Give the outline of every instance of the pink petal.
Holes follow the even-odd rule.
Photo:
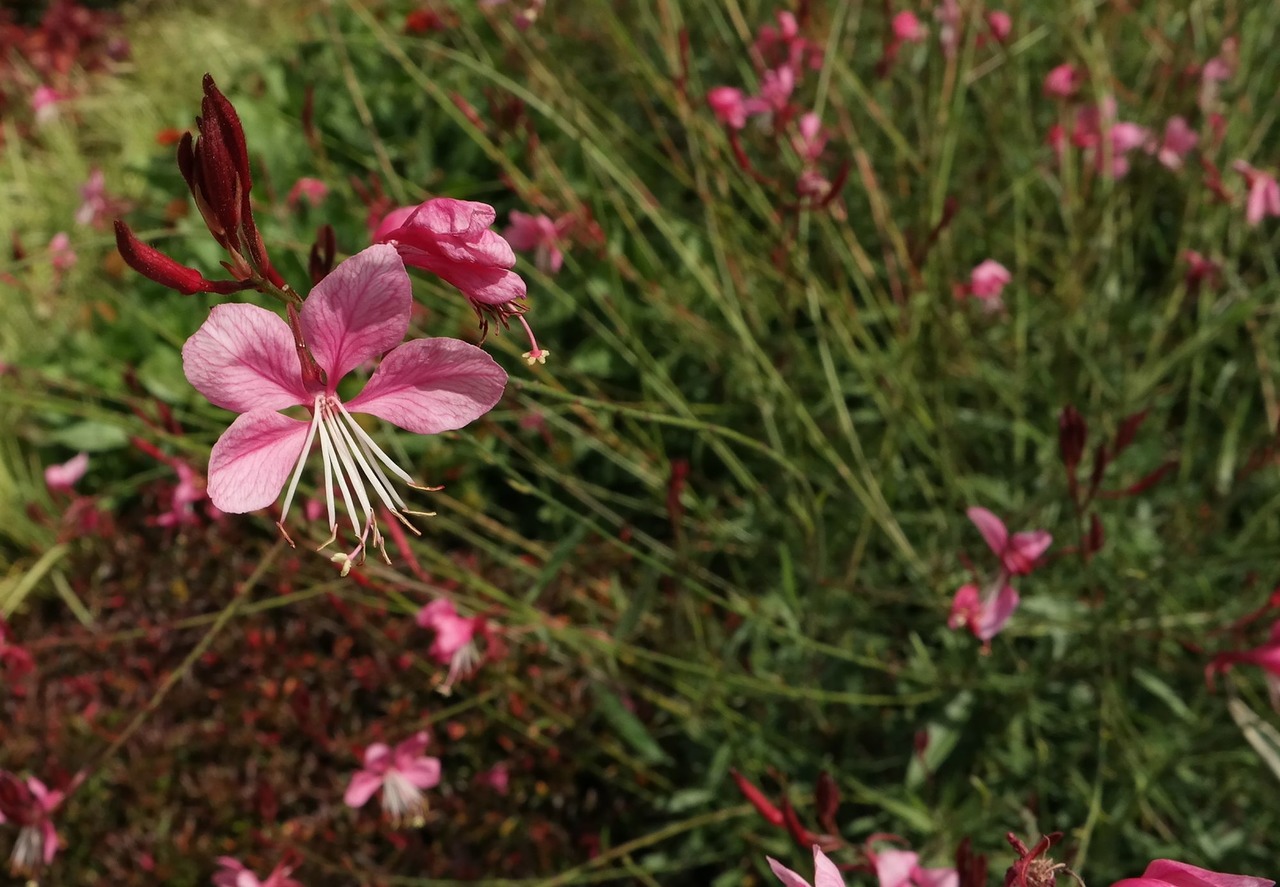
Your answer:
[[[446,598],[437,598],[421,608],[415,616],[415,620],[420,627],[434,629],[438,622],[445,619],[459,619],[456,609],[450,600]]]
[[[419,789],[430,789],[439,784],[441,777],[441,765],[438,758],[430,757],[422,757],[412,762],[409,766],[397,768],[403,777]]]
[[[380,242],[391,232],[402,227],[408,219],[414,215],[418,209],[417,205],[398,208],[392,211],[385,216],[374,231],[372,238],[376,242]]]
[[[932,868],[928,869],[918,869],[915,874],[915,880],[917,887],[959,887],[959,873],[953,868]]]
[[[478,235],[493,225],[496,220],[496,212],[492,206],[476,201],[468,201],[451,198],[435,198],[422,203],[406,222],[407,226],[424,228],[438,234],[453,235]]]
[[[210,456],[207,491],[210,499],[219,510],[231,513],[245,513],[270,506],[279,495],[290,472],[298,460],[308,431],[308,424],[263,408],[244,413],[235,420],[214,445]]]
[[[256,409],[276,410],[308,402],[309,397],[302,383],[301,370],[292,335],[285,321],[267,309],[248,304],[223,304],[214,307],[203,325],[187,340],[182,350],[184,373],[193,386],[213,404],[240,413]]]
[[[1015,574],[1029,573],[1039,558],[1052,545],[1052,537],[1046,530],[1031,531],[1015,533],[1009,541],[1008,547],[1001,557],[1006,569]]]
[[[1188,864],[1160,858],[1149,864],[1144,874],[1144,879],[1157,879],[1175,887],[1273,887],[1275,881],[1262,878],[1213,872]]]
[[[427,338],[406,342],[385,357],[362,392],[346,405],[353,412],[362,412],[377,416],[411,432],[429,434],[461,428],[490,410],[502,396],[508,375],[480,348],[452,338]]]
[[[429,744],[430,737],[426,731],[419,731],[412,736],[398,743],[394,750],[394,764],[398,769],[419,758]]]
[[[354,775],[344,794],[344,804],[357,809],[362,806],[376,793],[383,783],[382,778],[361,769]]]
[[[304,336],[320,366],[327,373],[330,390],[353,368],[393,348],[402,341],[408,329],[412,300],[411,282],[394,246],[375,244],[341,263],[312,290],[301,310],[301,324]]]
[[[997,635],[1004,627],[1019,604],[1020,598],[1015,589],[1008,585],[1004,585],[992,600],[985,602],[974,632],[976,637],[985,642]]]
[[[55,828],[50,820],[46,819],[40,825],[40,829],[42,836],[43,861],[46,866],[52,862],[59,848],[59,844],[58,835]]]
[[[948,621],[948,628],[954,629],[975,624],[981,609],[981,597],[979,587],[973,584],[967,584],[959,588],[954,596]]]
[[[823,852],[816,843],[813,848],[815,874],[814,887],[845,887],[843,878],[837,867]]]
[[[46,486],[51,490],[69,491],[86,473],[89,461],[87,453],[81,452],[64,463],[49,466],[45,468],[44,475]]]
[[[383,774],[391,766],[392,754],[390,747],[386,743],[377,742],[369,745],[363,755],[364,769],[377,774]]]
[[[998,555],[1002,554],[1008,543],[1008,532],[1003,522],[989,510],[979,507],[970,507],[966,513],[969,518],[980,531],[991,550]]]
[[[880,887],[907,887],[911,882],[911,877],[918,864],[918,855],[914,852],[889,849],[876,853],[875,868]]]
[[[771,857],[766,857],[772,871],[785,887],[811,887],[805,879],[795,872],[787,868]]]
[[[513,210],[510,214],[510,224],[504,232],[504,236],[508,243],[513,249],[522,251],[532,249],[537,246],[542,236],[541,229],[534,217],[522,212]]]

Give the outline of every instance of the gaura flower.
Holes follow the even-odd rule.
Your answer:
[[[534,250],[536,267],[543,272],[552,275],[557,274],[563,263],[563,253],[560,247],[563,229],[572,220],[566,216],[558,222],[543,214],[535,216],[514,210],[509,215],[510,223],[504,232],[504,237],[513,249],[521,251]]]
[[[506,327],[513,316],[524,327],[533,348],[523,356],[531,363],[543,363],[549,353],[539,348],[523,315],[526,310],[526,284],[520,276],[511,270],[516,260],[511,247],[505,239],[491,229],[496,219],[495,209],[486,204],[449,198],[434,198],[416,206],[404,207],[391,211],[375,229],[372,240],[395,246],[405,264],[431,272],[457,288],[467,297],[480,319],[482,330],[486,331],[491,318]]]
[[[218,857],[219,871],[214,874],[212,880],[214,887],[302,887],[301,883],[289,877],[294,868],[283,861],[277,865],[266,879],[259,879],[258,876],[234,857]]]
[[[481,656],[473,637],[484,630],[485,619],[479,616],[466,618],[459,615],[452,602],[445,598],[438,598],[425,606],[416,614],[415,620],[418,625],[435,633],[435,638],[429,651],[432,658],[440,664],[450,666],[447,678],[440,691],[447,694],[456,680],[471,673],[480,662]]]
[[[985,13],[985,19],[993,37],[998,42],[1004,44],[1008,39],[1012,30],[1012,17],[1006,12],[999,9]]]
[[[394,828],[404,824],[421,825],[428,804],[422,790],[433,788],[441,781],[441,767],[439,759],[422,755],[430,740],[426,732],[420,732],[396,745],[394,750],[383,743],[374,743],[366,749],[363,768],[354,774],[344,796],[344,803],[354,808],[361,808],[380,788],[382,792],[382,808]]]
[[[924,868],[920,866],[918,854],[914,852],[894,849],[888,849],[877,852],[867,851],[869,860],[874,866],[880,887],[959,887],[959,878],[957,871],[953,868]]]
[[[771,857],[766,858],[774,874],[785,887],[845,887],[845,882],[838,868],[823,852],[816,843],[813,848],[815,875],[812,885],[797,873],[787,868]]]
[[[1266,216],[1280,216],[1280,185],[1275,177],[1259,170],[1242,160],[1237,160],[1231,168],[1244,177],[1248,191],[1246,207],[1246,220],[1250,226],[1257,226]]]
[[[337,540],[335,479],[358,542],[352,553],[332,555],[345,573],[363,558],[369,543],[387,555],[375,518],[375,502],[381,502],[393,516],[417,533],[406,515],[412,514],[387,475],[422,490],[375,442],[351,415],[364,412],[420,435],[459,429],[490,410],[502,396],[507,375],[482,349],[452,338],[424,338],[401,343],[408,329],[412,300],[410,278],[392,246],[374,245],[342,263],[318,284],[304,303],[294,329],[324,375],[305,374],[295,333],[277,314],[250,304],[219,304],[183,348],[184,371],[191,384],[213,404],[240,414],[214,445],[210,456],[207,491],[212,503],[223,512],[244,513],[269,506],[289,481],[279,524],[281,531],[314,439],[320,440],[330,536],[325,545]],[[359,395],[346,401],[338,392],[339,382],[355,368],[388,351]],[[298,405],[312,413],[308,422],[277,412]]]
[[[1180,116],[1173,116],[1166,124],[1162,140],[1158,144],[1153,138],[1148,141],[1147,150],[1156,155],[1158,161],[1170,170],[1177,170],[1182,167],[1184,158],[1196,147],[1199,137],[1195,130],[1191,129],[1184,118]]]
[[[87,453],[81,452],[64,463],[52,465],[45,468],[44,477],[47,488],[52,491],[70,492],[74,486],[86,473],[89,459]]]
[[[71,245],[69,235],[65,232],[58,232],[51,239],[49,243],[50,262],[56,273],[64,273],[74,267],[78,259],[77,255]]]
[[[986,644],[1002,630],[1020,603],[1018,592],[1005,581],[1001,580],[990,585],[984,593],[976,584],[965,584],[955,593],[947,626],[953,630],[963,627],[968,629],[974,636]]]
[[[311,177],[302,177],[297,180],[291,188],[286,198],[287,206],[293,209],[304,199],[312,206],[319,206],[325,199],[330,191],[327,184],[321,180]]]
[[[1046,96],[1063,99],[1071,97],[1079,88],[1083,78],[1074,65],[1070,63],[1064,63],[1055,67],[1047,74],[1043,84],[1043,91]]]
[[[30,776],[24,781],[11,774],[0,771],[0,821],[9,821],[19,826],[19,832],[10,857],[10,866],[12,874],[33,874],[39,867],[51,864],[59,848],[58,834],[52,822],[52,814],[65,798],[64,791],[50,790],[41,780]]]
[[[706,99],[708,104],[717,120],[734,130],[741,130],[746,124],[748,113],[746,102],[743,92],[738,88],[726,86],[717,86],[708,91]]]
[[[988,312],[998,311],[1003,305],[1001,297],[1004,287],[1011,282],[1012,276],[1006,267],[994,259],[986,259],[971,270],[968,284],[955,284],[953,293],[956,298],[962,300],[966,297],[971,297],[979,300]]]
[[[1001,561],[1004,571],[1011,575],[1029,575],[1040,556],[1051,546],[1052,537],[1047,531],[1039,530],[1016,533],[1010,536],[1004,523],[989,510],[979,507],[972,507],[967,510],[966,514],[979,530],[988,545]]]
[[[927,29],[912,11],[903,11],[894,15],[891,21],[891,28],[894,39],[897,43],[912,42],[921,42],[927,35]]]
[[[1185,863],[1159,858],[1150,863],[1141,877],[1124,879],[1115,883],[1111,887],[1274,887],[1276,881],[1265,878],[1214,872]]]

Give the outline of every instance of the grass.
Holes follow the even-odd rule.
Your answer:
[[[1277,584],[1280,485],[1268,454],[1276,424],[1276,227],[1245,225],[1238,178],[1223,172],[1235,205],[1214,203],[1198,163],[1173,173],[1138,153],[1125,179],[1099,177],[1074,149],[1059,169],[1043,139],[1061,113],[1039,90],[1046,71],[1068,59],[1089,73],[1085,96],[1117,95],[1121,117],[1158,129],[1172,113],[1203,123],[1178,72],[1239,35],[1238,75],[1224,86],[1225,133],[1205,155],[1224,171],[1234,159],[1277,161],[1275,23],[1264,2],[1153,3],[1135,12],[1086,2],[1014,4],[1011,42],[979,45],[977,13],[956,56],[909,46],[889,78],[874,77],[885,21],[879,3],[817,3],[807,33],[824,44],[826,62],[796,92],[832,129],[832,166],[849,161],[848,185],[829,209],[789,213],[790,194],[744,173],[703,98],[712,85],[756,86],[749,43],[774,7],[756,2],[553,5],[527,32],[459,3],[457,28],[426,36],[401,34],[407,4],[344,0],[306,14],[251,6],[210,16],[141,9],[133,19],[134,65],[76,105],[80,118],[6,145],[0,218],[35,246],[65,226],[90,165],[104,163],[112,189],[136,202],[129,222],[187,263],[217,267],[197,217],[165,222],[182,185],[153,132],[188,123],[206,66],[240,109],[250,141],[265,236],[286,277],[301,283],[314,226],[330,221],[348,254],[366,245],[365,210],[351,180],[376,181],[397,203],[442,193],[529,211],[589,213],[603,238],[573,247],[557,277],[523,266],[547,366],[525,368],[514,332],[486,344],[513,376],[506,400],[486,421],[443,439],[384,435],[426,478],[447,480],[427,535],[391,567],[369,565],[363,585],[337,582],[303,544],[287,569],[269,563],[254,588],[289,588],[237,613],[214,644],[231,663],[266,629],[294,638],[273,679],[309,682],[348,745],[425,722],[466,726],[446,741],[445,772],[461,774],[429,830],[394,842],[336,806],[354,752],[326,748],[307,761],[305,728],[280,714],[278,748],[249,731],[218,741],[218,724],[260,704],[250,677],[202,667],[154,712],[144,747],[160,761],[184,755],[216,775],[220,832],[177,840],[195,791],[171,789],[164,771],[104,763],[90,804],[68,808],[64,872],[109,877],[84,847],[144,840],[125,798],[137,795],[167,826],[147,846],[181,883],[204,883],[214,853],[287,846],[307,854],[304,883],[416,883],[510,876],[529,884],[767,882],[762,856],[803,857],[740,801],[728,769],[785,792],[811,822],[810,783],[827,769],[840,785],[842,834],[854,845],[873,830],[901,833],[938,865],[969,835],[1000,872],[1010,857],[1002,836],[1064,830],[1075,867],[1091,882],[1134,875],[1157,855],[1259,876],[1274,872],[1274,774],[1227,711],[1229,698],[1273,724],[1259,675],[1241,668],[1213,695],[1203,685],[1207,654],[1246,640],[1228,630]],[[210,304],[165,293],[111,263],[106,235],[80,230],[78,269],[51,293],[37,248],[17,270],[35,282],[4,310],[4,458],[5,605],[26,637],[107,631],[107,597],[125,593],[163,629],[156,673],[108,703],[125,724],[183,658],[273,540],[269,518],[233,518],[231,529],[169,537],[125,519],[123,536],[180,551],[149,554],[141,542],[73,540],[28,517],[29,502],[55,513],[37,470],[87,444],[98,447],[85,488],[120,515],[145,507],[164,470],[126,446],[137,435],[198,461],[227,421],[184,384],[176,352]],[[1056,536],[1050,564],[1018,584],[1025,603],[988,654],[945,624],[951,596],[983,549],[963,510],[974,503]],[[1080,528],[1057,452],[1057,415],[1071,403],[1087,418],[1093,445],[1141,409],[1149,418],[1102,484],[1118,491],[1169,460],[1177,470],[1143,494],[1097,502],[1107,542],[1092,560],[1070,554]],[[445,700],[433,694],[423,640],[405,635],[406,614],[444,586],[466,611],[492,613],[511,651]],[[300,658],[312,642],[336,657],[345,642],[385,677],[399,651],[416,653],[414,669],[372,691]],[[417,294],[430,314],[416,331],[475,339],[470,310],[445,286],[422,279]],[[988,314],[950,294],[988,256],[1012,270],[1006,313]],[[503,755],[518,763],[506,809],[467,792],[464,779]],[[742,144],[767,180],[794,177],[797,160],[752,126]],[[289,210],[281,197],[300,175],[320,176],[333,190],[321,209]],[[285,800],[273,817],[254,804],[229,750]],[[1190,290],[1184,276],[1187,248],[1220,260],[1221,282]],[[74,728],[55,746],[73,770],[105,744]],[[162,399],[188,433],[164,434],[139,419]],[[5,767],[39,767],[41,753],[6,735]],[[306,88],[314,88],[318,147],[309,148],[300,120]],[[127,563],[147,581],[98,580],[94,568]],[[499,126],[492,108],[514,97],[524,109],[517,125]],[[172,53],[166,34],[196,34],[201,52]],[[46,669],[74,675],[91,664],[63,652]],[[91,627],[78,627],[54,576],[80,601]],[[921,256],[950,199],[957,211]],[[201,545],[224,557],[195,566]]]

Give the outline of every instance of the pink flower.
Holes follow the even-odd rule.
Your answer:
[[[827,137],[823,129],[820,117],[816,113],[808,112],[801,117],[798,124],[799,134],[792,139],[793,148],[803,161],[810,163],[816,162],[822,153],[827,142]]]
[[[50,262],[56,272],[64,273],[72,268],[76,263],[78,259],[77,255],[71,246],[69,236],[64,232],[58,232],[51,239],[49,244]]]
[[[87,453],[81,452],[64,463],[52,465],[45,468],[44,477],[47,488],[51,491],[70,492],[74,486],[86,473],[89,459]]]
[[[957,871],[952,868],[938,868],[928,869],[918,866],[918,853],[893,849],[876,852],[868,851],[868,855],[875,868],[880,887],[959,887],[959,878]]]
[[[1237,160],[1232,168],[1244,177],[1248,191],[1246,207],[1246,220],[1250,226],[1257,226],[1268,216],[1280,216],[1280,186],[1274,176],[1261,172],[1242,160]]]
[[[430,740],[426,732],[420,732],[395,746],[394,751],[383,743],[374,743],[365,750],[363,769],[354,774],[344,796],[344,802],[355,809],[361,807],[381,788],[383,811],[395,828],[406,823],[420,827],[428,804],[422,790],[433,788],[441,781],[441,767],[439,759],[422,755]]]
[[[495,209],[486,204],[449,198],[434,198],[414,207],[403,207],[388,214],[374,232],[373,241],[394,245],[406,264],[434,273],[461,291],[469,300],[481,319],[482,329],[487,330],[490,316],[506,326],[509,318],[516,317],[529,335],[533,348],[524,357],[531,363],[544,362],[549,352],[540,349],[522,316],[525,310],[526,284],[520,276],[511,270],[516,260],[511,245],[491,228],[496,219]]]
[[[773,112],[780,113],[787,108],[795,86],[795,71],[790,67],[785,65],[778,68],[766,70],[763,75],[758,96],[747,100],[745,105],[749,114]]]
[[[1162,141],[1157,145],[1153,139],[1148,142],[1147,148],[1149,152],[1155,153],[1158,161],[1168,169],[1177,170],[1182,167],[1184,158],[1195,148],[1198,142],[1198,134],[1189,127],[1185,119],[1180,116],[1174,116],[1167,122]]]
[[[447,694],[457,680],[470,674],[480,662],[480,654],[473,636],[484,631],[485,621],[482,617],[461,618],[451,601],[445,598],[438,598],[425,606],[416,614],[415,620],[419,626],[435,633],[435,638],[429,651],[430,655],[440,664],[450,666],[449,673],[440,691]]]
[[[302,887],[301,883],[289,877],[294,868],[283,861],[277,865],[265,880],[261,880],[238,860],[231,857],[218,857],[219,871],[214,874],[212,880],[214,887]]]
[[[942,0],[934,9],[934,16],[939,24],[939,41],[945,56],[950,57],[954,55],[959,45],[961,37],[960,28],[962,13],[958,0]]]
[[[510,777],[509,768],[504,762],[493,766],[490,770],[477,775],[476,780],[478,784],[487,785],[500,795],[505,797],[509,792]]]
[[[948,623],[950,629],[966,628],[977,638],[986,644],[1002,630],[1019,605],[1020,599],[1016,590],[1001,578],[988,587],[985,594],[974,584],[963,585],[954,596]]]
[[[774,874],[785,887],[845,887],[845,882],[838,868],[823,852],[816,843],[813,848],[815,874],[812,885],[797,873],[787,868],[771,857],[766,858]]]
[[[968,296],[981,300],[988,311],[995,311],[1002,306],[1001,296],[1004,288],[1012,279],[1010,272],[1001,263],[989,258],[976,266],[971,272],[968,284],[956,285],[955,296],[960,299]]]
[[[1141,877],[1124,879],[1115,883],[1111,887],[1274,887],[1276,882],[1270,879],[1213,872],[1189,864],[1166,859],[1159,859],[1150,863]]]
[[[30,776],[24,781],[11,774],[0,771],[0,821],[9,821],[19,826],[19,833],[10,857],[11,873],[31,875],[41,866],[50,865],[59,848],[59,839],[51,817],[64,798],[64,792],[48,789],[42,781]]]
[[[1264,671],[1266,683],[1273,707],[1280,711],[1280,620],[1271,626],[1268,641],[1259,647],[1247,650],[1222,653],[1214,657],[1207,671],[1208,675],[1229,671],[1234,664],[1244,663],[1258,666]]]
[[[1066,62],[1053,68],[1046,76],[1043,86],[1043,91],[1046,96],[1064,99],[1074,95],[1081,85],[1081,75],[1074,65]]]
[[[58,117],[58,105],[64,101],[68,96],[47,85],[42,84],[35,89],[31,97],[31,104],[37,123],[44,124]]]
[[[319,179],[308,177],[302,177],[295,182],[287,195],[286,202],[290,208],[296,207],[300,200],[305,198],[313,207],[321,204],[327,196],[329,189],[327,185]]]
[[[1117,180],[1127,174],[1129,167],[1127,156],[1129,152],[1146,144],[1149,139],[1149,131],[1137,124],[1117,120],[1117,107],[1114,97],[1106,96],[1098,105],[1082,108],[1077,113],[1071,139],[1076,146],[1085,149],[1099,170]],[[1104,157],[1102,147],[1104,140],[1109,147],[1110,167],[1104,169],[1102,165]]]
[[[1209,113],[1217,103],[1220,84],[1229,80],[1234,76],[1237,63],[1238,41],[1237,37],[1228,37],[1223,42],[1218,54],[1205,63],[1201,71],[1201,80],[1198,104],[1202,111]]]
[[[191,384],[213,404],[240,414],[211,449],[207,492],[214,505],[224,512],[243,513],[271,506],[289,480],[279,524],[281,531],[314,439],[319,436],[331,543],[338,532],[333,486],[335,477],[359,543],[351,553],[332,555],[344,574],[364,557],[367,543],[386,551],[375,517],[376,501],[409,527],[409,511],[386,473],[417,487],[351,416],[353,412],[375,416],[417,434],[433,434],[461,428],[493,408],[503,393],[507,375],[482,349],[451,338],[427,338],[401,343],[408,329],[412,300],[409,277],[392,246],[374,245],[341,263],[312,290],[292,328],[271,311],[249,304],[219,304],[183,348],[184,371]],[[388,351],[360,394],[346,403],[337,394],[338,383],[355,368]],[[302,367],[294,336],[304,341],[318,368]],[[291,418],[277,411],[304,405],[312,414],[310,422]]]
[[[1010,575],[1025,575],[1030,573],[1039,559],[1052,543],[1052,537],[1047,531],[1039,530],[1016,533],[1010,536],[1004,523],[989,510],[979,507],[971,507],[965,513],[979,530],[988,545],[1001,561],[1003,570]]]
[[[923,41],[927,35],[927,29],[912,11],[904,11],[895,14],[891,22],[891,29],[895,42],[899,43]]]
[[[995,10],[985,13],[985,19],[994,39],[1003,45],[1008,39],[1012,30],[1012,18],[1006,11]]]
[[[740,130],[745,126],[748,115],[742,90],[733,87],[725,86],[719,86],[707,91],[707,102],[717,120],[734,130]]]
[[[521,251],[534,250],[536,267],[545,273],[556,274],[562,268],[563,254],[559,246],[561,234],[560,225],[544,214],[533,216],[513,209],[510,214],[510,224],[504,232],[504,236],[513,249]]]
[[[80,188],[82,202],[74,217],[77,224],[84,226],[97,224],[108,214],[110,209],[105,190],[105,178],[101,168],[94,168],[90,173],[89,177]]]
[[[173,488],[170,498],[170,509],[158,515],[155,519],[155,525],[169,527],[200,523],[200,518],[194,506],[207,499],[207,483],[204,477],[184,462],[174,459],[172,465],[178,477],[178,482]],[[211,517],[221,516],[217,508],[210,503]]]

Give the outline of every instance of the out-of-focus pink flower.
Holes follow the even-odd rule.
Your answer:
[[[910,11],[903,11],[894,15],[891,24],[891,28],[894,40],[898,43],[915,42],[922,42],[927,37],[927,29],[915,14]]]
[[[313,289],[291,325],[269,310],[245,303],[215,305],[208,319],[183,347],[183,369],[190,383],[213,404],[240,414],[214,445],[209,462],[207,494],[218,509],[240,514],[272,505],[288,481],[280,524],[281,530],[310,451],[317,435],[322,449],[329,529],[335,539],[338,527],[333,483],[336,476],[358,543],[351,553],[331,556],[345,573],[363,559],[368,545],[386,551],[376,521],[375,502],[407,524],[406,506],[386,472],[414,487],[413,478],[388,457],[350,414],[367,413],[419,435],[459,429],[492,409],[503,393],[507,374],[480,348],[455,339],[432,338],[404,341],[413,302],[410,280],[394,248],[376,244],[341,263]],[[345,403],[337,394],[338,384],[350,371],[379,355],[385,355],[361,392]],[[305,372],[294,336],[305,342],[315,363]],[[308,422],[278,412],[295,406],[307,407],[313,415]]]
[[[52,821],[52,815],[65,797],[64,792],[50,789],[39,779],[32,777],[22,780],[12,774],[0,771],[0,820],[19,825],[19,833],[10,856],[10,869],[16,875],[33,875],[39,867],[50,865],[59,848],[58,835]]]
[[[823,56],[822,48],[803,37],[800,33],[798,20],[792,12],[784,10],[776,14],[777,27],[766,24],[760,28],[754,47],[768,67],[788,67],[797,72],[806,67],[816,70],[821,67]]]
[[[949,57],[953,56],[958,48],[961,38],[960,26],[963,15],[958,0],[942,0],[934,9],[934,16],[939,25],[939,41],[945,56]]]
[[[1155,154],[1160,163],[1172,171],[1182,168],[1184,158],[1196,147],[1199,137],[1182,116],[1174,116],[1167,121],[1162,141],[1156,143],[1154,139],[1148,141],[1147,150]]]
[[[301,883],[289,877],[293,870],[292,866],[284,862],[279,863],[266,879],[259,879],[257,875],[235,858],[223,856],[218,858],[219,869],[212,877],[213,887],[302,887]]]
[[[109,206],[105,191],[105,178],[101,168],[93,168],[86,182],[80,187],[82,202],[75,215],[75,220],[77,224],[84,226],[97,224],[105,218],[109,211]]]
[[[509,792],[510,774],[508,765],[501,763],[476,776],[477,784],[487,785],[500,795],[505,797]]]
[[[65,232],[58,232],[51,239],[49,244],[50,262],[57,273],[64,273],[74,267],[78,259],[77,255],[71,246],[69,235]]]
[[[1202,69],[1198,102],[1200,109],[1206,113],[1211,112],[1215,107],[1221,83],[1228,81],[1234,76],[1237,63],[1238,40],[1235,36],[1224,39],[1218,54],[1206,62]]]
[[[1081,108],[1077,113],[1071,137],[1073,144],[1083,149],[1100,171],[1115,179],[1122,178],[1129,171],[1128,153],[1146,144],[1150,137],[1148,131],[1138,124],[1118,120],[1115,98],[1107,95],[1098,105]],[[1110,167],[1103,168],[1105,152],[1110,154]],[[1103,150],[1104,139],[1109,148],[1109,153]]]
[[[319,206],[325,199],[329,191],[328,186],[321,180],[310,177],[302,177],[295,182],[287,195],[286,202],[291,209],[296,207],[300,201],[305,198],[312,206]]]
[[[708,91],[707,102],[717,120],[734,130],[739,130],[744,127],[748,116],[743,92],[739,89],[727,86],[719,86]]]
[[[1214,657],[1207,670],[1208,676],[1229,671],[1233,665],[1242,663],[1256,665],[1264,671],[1266,682],[1273,707],[1280,711],[1280,621],[1276,621],[1271,628],[1268,641],[1260,646],[1252,649],[1222,653]]]
[[[1007,41],[1012,31],[1012,18],[1006,11],[994,10],[985,13],[985,20],[995,40],[1002,44]]]
[[[991,550],[1000,560],[1004,571],[1010,575],[1025,575],[1031,573],[1038,560],[1052,544],[1052,536],[1045,530],[1035,530],[1009,534],[1005,525],[997,516],[985,508],[971,507],[965,513],[978,529]]]
[[[89,461],[87,453],[81,452],[64,463],[52,465],[45,468],[44,477],[47,488],[51,491],[70,492],[74,486],[86,473]]]
[[[798,123],[798,133],[792,140],[793,147],[796,152],[805,163],[817,162],[825,147],[828,140],[822,126],[821,118],[815,112],[808,112],[801,117]]]
[[[448,693],[456,681],[469,675],[479,663],[481,656],[474,636],[485,631],[485,621],[483,617],[461,617],[452,602],[446,598],[438,598],[425,606],[416,614],[415,621],[421,627],[436,633],[428,654],[437,662],[449,666],[448,676],[440,689],[444,693]]]
[[[1185,863],[1164,859],[1159,859],[1150,863],[1141,877],[1124,879],[1114,883],[1111,887],[1274,887],[1276,881],[1265,878],[1214,872]]]
[[[845,882],[838,868],[823,852],[816,843],[813,848],[815,876],[812,885],[799,874],[787,868],[771,857],[766,857],[772,871],[785,887],[845,887]]]
[[[1190,291],[1195,292],[1205,283],[1214,280],[1219,274],[1221,269],[1218,263],[1193,250],[1187,250],[1184,254],[1184,258],[1187,264],[1186,276],[1187,286]]]
[[[466,296],[481,319],[483,328],[487,330],[489,318],[497,319],[505,327],[512,316],[522,324],[530,338],[532,349],[524,357],[531,363],[544,363],[548,352],[539,348],[523,316],[527,291],[525,281],[511,269],[517,260],[510,244],[500,235],[491,229],[496,220],[496,210],[486,204],[449,198],[434,198],[414,207],[403,207],[388,214],[374,232],[373,241],[394,245],[406,264],[434,273],[458,289]]]
[[[955,286],[954,295],[959,299],[970,297],[980,300],[988,311],[998,310],[1002,305],[1001,297],[1004,287],[1011,282],[1012,276],[1006,267],[993,259],[986,259],[971,271],[969,283]]]
[[[175,459],[171,463],[179,479],[171,494],[169,510],[158,515],[153,522],[158,526],[172,527],[199,523],[200,519],[195,506],[207,499],[207,482],[204,476],[185,463]],[[221,515],[221,511],[209,502],[210,517],[217,517]]]
[[[887,849],[876,852],[868,848],[867,853],[869,861],[874,865],[879,887],[958,887],[959,879],[957,871],[953,868],[922,868],[919,864],[918,853],[894,849]]]
[[[441,767],[439,759],[422,754],[430,741],[427,732],[420,732],[398,744],[392,749],[383,743],[374,743],[366,749],[363,768],[354,774],[344,795],[344,803],[354,808],[362,807],[378,790],[382,789],[382,806],[384,813],[395,828],[403,824],[421,825],[428,804],[422,791],[435,787],[441,780]]]
[[[744,104],[748,114],[766,113],[771,112],[780,113],[786,110],[795,87],[795,74],[792,68],[784,65],[778,68],[766,70],[762,78],[759,94],[746,100]]]
[[[985,593],[976,584],[964,584],[954,595],[947,626],[952,629],[965,628],[981,641],[988,642],[1002,630],[1019,605],[1020,598],[1016,590],[1001,578],[986,589]]]
[[[1075,66],[1070,63],[1063,63],[1051,69],[1044,80],[1043,91],[1046,96],[1065,99],[1074,95],[1081,85],[1082,78]]]
[[[58,117],[58,105],[68,97],[48,85],[42,84],[33,91],[31,98],[31,104],[37,123],[44,124]]]
[[[520,251],[534,250],[535,254],[535,263],[537,268],[545,273],[554,275],[561,269],[563,262],[563,253],[559,246],[561,237],[561,227],[569,222],[567,217],[558,223],[545,214],[535,216],[514,210],[510,214],[510,223],[504,232],[504,236],[513,249]]]
[[[1256,226],[1269,216],[1280,217],[1280,185],[1275,177],[1256,169],[1242,160],[1237,160],[1231,168],[1244,177],[1248,191],[1246,206],[1246,220],[1250,226]]]

